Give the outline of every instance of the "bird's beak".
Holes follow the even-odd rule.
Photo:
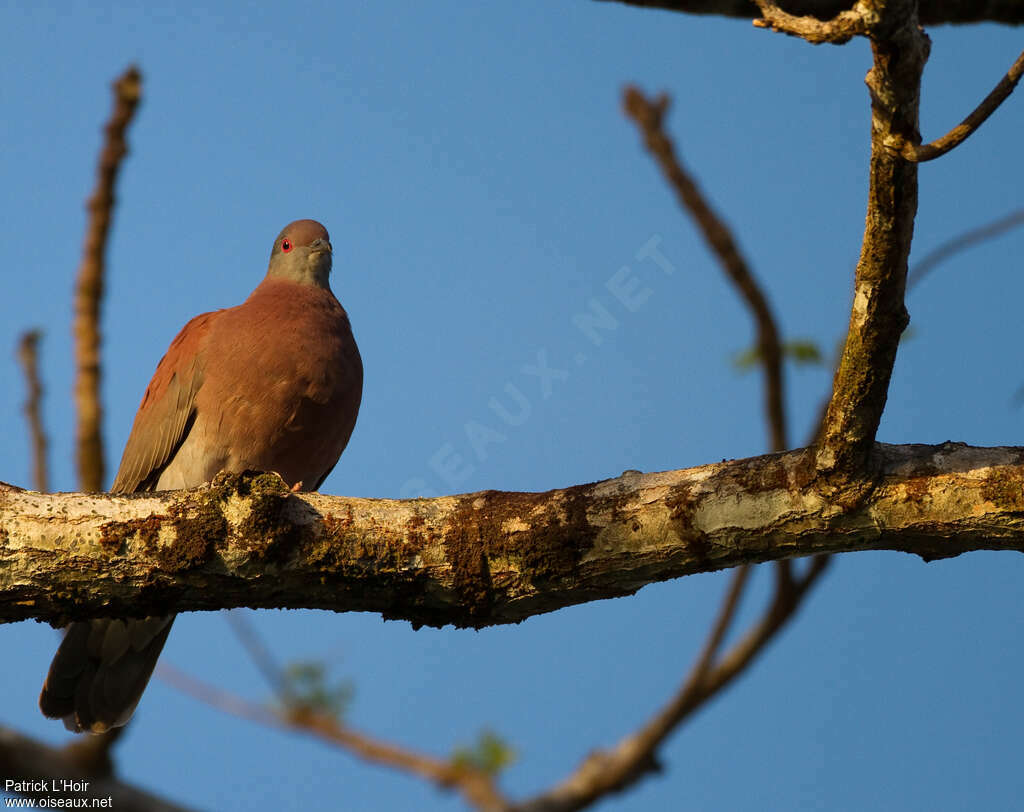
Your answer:
[[[310,253],[323,253],[332,254],[332,247],[330,242],[322,238],[318,238],[311,244]]]

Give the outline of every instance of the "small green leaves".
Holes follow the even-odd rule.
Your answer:
[[[474,769],[493,776],[497,774],[516,760],[517,754],[500,736],[488,729],[484,729],[478,735],[476,742],[469,746],[462,746],[455,748],[450,759],[455,765]]]
[[[823,357],[817,343],[809,339],[795,339],[783,343],[781,348],[784,359],[799,364],[823,364]],[[745,372],[759,365],[762,361],[760,349],[757,345],[736,354],[733,358],[733,364],[738,370]]]
[[[289,664],[283,674],[285,695],[290,710],[305,710],[332,716],[340,720],[344,715],[354,696],[354,687],[350,680],[341,680],[328,685],[326,669],[323,663],[315,661],[300,661]]]

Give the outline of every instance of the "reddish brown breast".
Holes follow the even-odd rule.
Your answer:
[[[346,312],[328,289],[278,280],[267,280],[241,305],[223,312],[215,321],[207,341],[204,383],[197,396],[195,429],[211,438],[222,438],[225,470],[257,469],[278,471],[291,485],[301,481],[306,489],[318,487],[340,457],[354,428],[361,399],[363,373],[361,360]]]

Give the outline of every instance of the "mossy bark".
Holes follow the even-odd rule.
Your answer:
[[[1024,550],[1024,449],[942,446],[878,446],[871,457],[876,476],[852,499],[837,498],[835,490],[802,476],[800,451],[660,473],[628,472],[615,479],[541,493],[488,492],[417,500],[360,499],[288,492],[274,475],[222,476],[205,489],[130,496],[43,494],[0,485],[0,621],[39,619],[55,624],[99,616],[146,616],[237,607],[304,608],[376,612],[417,625],[477,627],[514,622],[572,604],[630,594],[648,583],[755,562],[870,549],[902,550],[930,560],[982,549]]]

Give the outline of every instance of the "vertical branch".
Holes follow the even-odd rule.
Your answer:
[[[41,333],[37,328],[23,333],[18,345],[17,356],[23,368],[27,386],[27,397],[23,408],[28,424],[31,444],[33,464],[32,482],[35,490],[45,492],[49,490],[48,457],[48,439],[45,433],[41,413],[41,405],[43,390],[38,371],[38,349]]]
[[[856,270],[854,296],[847,336],[834,378],[832,396],[828,406],[815,459],[818,472],[848,474],[861,469],[866,464],[887,399],[887,393],[900,336],[909,321],[904,302],[907,268],[917,207],[917,166],[890,150],[891,143],[921,143],[918,129],[921,77],[929,49],[929,40],[919,27],[914,0],[876,1],[881,21],[870,30],[874,63],[866,78],[872,102],[870,178],[868,208],[862,249]]]
[[[113,84],[114,108],[105,130],[105,143],[100,155],[96,187],[87,204],[88,222],[82,258],[75,285],[73,333],[76,369],[74,395],[77,416],[76,439],[76,458],[80,488],[85,491],[102,491],[105,471],[101,425],[102,411],[100,396],[100,308],[104,291],[105,252],[115,201],[114,189],[120,164],[127,153],[125,133],[133,117],[141,96],[141,74],[133,65]]]

